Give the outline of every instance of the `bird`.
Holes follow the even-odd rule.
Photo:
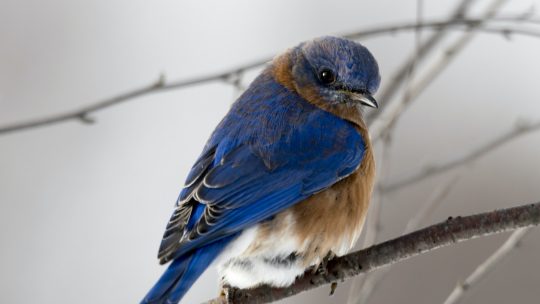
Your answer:
[[[178,303],[210,263],[217,266],[221,287],[250,288],[265,284],[277,287],[289,286],[309,268],[319,266],[327,258],[344,255],[355,245],[365,220],[375,179],[375,162],[367,126],[363,119],[364,109],[379,107],[374,96],[380,84],[379,67],[374,57],[366,47],[354,41],[339,37],[325,36],[303,42],[274,57],[233,104],[211,135],[187,176],[160,244],[158,258],[161,264],[171,263],[141,302],[145,304]]]

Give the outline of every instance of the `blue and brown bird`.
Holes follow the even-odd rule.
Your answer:
[[[373,95],[379,87],[380,79],[377,62],[367,48],[350,40],[334,37],[324,37],[304,42],[276,57],[237,100],[209,138],[202,152],[189,173],[161,242],[158,257],[162,264],[171,262],[164,274],[146,296],[141,303],[178,303],[196,280],[211,263],[216,263],[223,286],[249,288],[264,284],[279,287],[291,285],[308,268],[320,264],[326,257],[343,255],[353,247],[361,232],[368,208],[374,182],[375,168],[373,153],[366,124],[362,118],[363,107],[378,107]]]

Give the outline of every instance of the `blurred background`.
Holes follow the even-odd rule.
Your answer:
[[[222,80],[208,83],[147,95],[89,115],[96,122],[88,125],[78,120],[22,131],[0,134],[0,303],[138,303],[165,268],[156,259],[159,242],[185,177],[208,137],[240,90]],[[271,56],[302,41],[323,35],[339,35],[404,22],[415,22],[420,14],[421,20],[446,20],[460,1],[424,0],[417,0],[327,1],[146,1],[0,0],[0,127],[74,109],[155,82],[162,73],[166,81],[188,79],[229,70]],[[539,121],[540,38],[529,35],[503,35],[494,31],[477,33],[457,55],[408,106],[392,130],[391,141],[380,140],[376,146],[380,169],[379,185],[387,186],[415,175],[426,168],[457,160],[460,166],[392,191],[380,190],[374,200],[378,230],[371,240],[380,241],[401,235],[409,222],[439,190],[448,190],[419,223],[421,227],[450,217],[540,201],[540,134],[533,132],[517,136],[472,161],[459,163],[460,158],[521,125]],[[458,281],[463,280],[509,236],[504,234],[474,240],[431,252],[391,266],[374,289],[366,303],[443,303]],[[538,303],[540,275],[540,231],[532,230],[517,247],[462,299],[464,303]],[[427,29],[383,34],[358,40],[369,48],[379,61],[384,89],[401,66],[434,31]],[[280,303],[348,303],[351,281],[340,284],[332,298],[327,287],[304,293]],[[421,80],[464,32],[453,28],[404,83],[414,83],[415,75]],[[217,296],[217,272],[210,267],[184,298],[184,303],[198,303]],[[497,16],[520,16],[530,11],[540,0],[501,1]],[[494,1],[476,0],[467,11],[467,16],[481,17]],[[240,83],[246,86],[262,67],[243,72]],[[402,89],[387,103],[400,104],[407,89]],[[513,22],[494,25],[527,27],[531,25]],[[353,281],[355,290],[360,290],[361,279]]]

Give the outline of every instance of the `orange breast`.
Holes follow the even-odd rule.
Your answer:
[[[302,254],[309,264],[309,260],[324,258],[331,250],[334,254],[342,255],[348,252],[354,245],[360,235],[368,209],[374,181],[375,170],[372,152],[368,149],[360,166],[356,172],[325,190],[312,196],[291,208],[294,219],[294,228],[304,251]]]

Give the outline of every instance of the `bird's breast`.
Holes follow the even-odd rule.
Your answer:
[[[317,262],[331,252],[339,256],[345,254],[353,247],[361,233],[369,205],[374,179],[374,168],[371,152],[367,151],[361,166],[352,174],[327,189],[316,194],[294,206],[290,210],[294,219],[294,232],[302,246],[302,254],[309,263]]]

